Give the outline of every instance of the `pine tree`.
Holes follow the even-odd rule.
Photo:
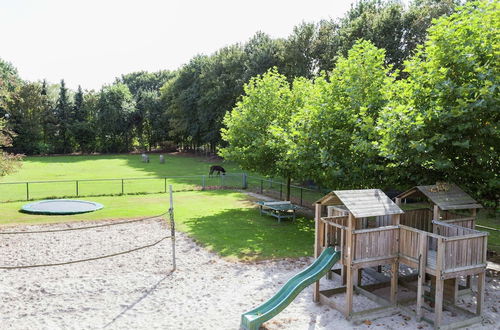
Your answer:
[[[68,95],[68,90],[65,86],[64,78],[61,83],[58,99],[56,103],[55,113],[58,121],[59,131],[58,138],[58,151],[63,153],[67,153],[71,152],[71,138],[70,129],[74,119],[71,113],[72,111]]]

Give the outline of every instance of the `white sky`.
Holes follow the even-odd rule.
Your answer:
[[[307,22],[340,17],[349,9],[354,0],[245,0],[198,0],[169,1],[151,0],[0,0],[0,58],[11,62],[18,70],[22,78],[35,81],[45,79],[54,84],[64,77],[68,87],[75,89],[80,83],[84,89],[99,89],[103,84],[112,83],[118,75],[140,70],[155,71],[162,69],[176,69],[197,54],[209,54],[224,46],[247,40],[259,30],[269,34],[273,37],[285,37],[291,34],[293,27],[303,21]]]

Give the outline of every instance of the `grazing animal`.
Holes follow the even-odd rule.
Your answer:
[[[214,172],[217,172],[217,175],[220,175],[221,171],[224,176],[226,174],[226,170],[222,167],[217,165],[214,165],[210,167],[209,176],[212,176]]]

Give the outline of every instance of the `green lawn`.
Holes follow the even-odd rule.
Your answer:
[[[132,218],[162,213],[167,207],[166,194],[112,196],[98,196],[103,195],[119,195],[122,191],[122,180],[85,182],[86,179],[129,178],[151,178],[147,180],[124,180],[123,185],[124,194],[153,193],[164,192],[167,184],[172,184],[175,191],[199,189],[202,185],[201,175],[208,175],[209,166],[218,163],[199,157],[175,154],[166,154],[166,164],[159,164],[159,154],[150,155],[150,163],[142,163],[140,155],[120,155],[70,156],[26,157],[21,168],[17,173],[0,178],[0,183],[13,182],[56,180],[73,180],[69,182],[47,183],[29,183],[29,199],[39,199],[55,197],[75,196],[78,184],[78,195],[105,204],[107,208],[95,213],[72,216],[36,216],[19,213],[18,209],[26,202],[26,184],[0,184],[0,201],[16,200],[21,202],[2,203],[2,213],[0,224],[37,223],[66,221]],[[194,238],[225,256],[244,258],[296,257],[311,254],[313,228],[303,219],[294,224],[285,223],[279,226],[272,218],[260,217],[241,194],[225,192],[192,192],[175,193],[179,215],[179,229],[188,233]],[[241,187],[241,175],[211,178],[205,177],[205,186],[223,186]],[[499,215],[490,210],[480,210],[477,224],[500,229]],[[296,189],[292,191],[292,200],[297,203],[302,199],[305,206],[322,197],[320,192],[303,191]],[[500,232],[490,230],[488,244],[490,249],[500,254]],[[279,199],[279,184],[263,181],[263,192]],[[248,178],[248,188],[260,192],[261,179]],[[242,172],[235,164],[223,163],[229,174]],[[164,176],[172,177],[167,180],[154,178]]]
[[[495,259],[496,262],[500,262],[500,211],[495,212],[494,210],[486,210],[482,209],[478,214],[477,225],[488,227],[497,230],[490,230],[483,228],[477,228],[478,230],[485,231],[489,232],[488,243],[488,249],[496,252],[497,255]]]
[[[210,166],[221,162],[208,161],[204,158],[179,154],[173,155],[165,154],[165,164],[159,164],[159,154],[150,154],[150,163],[142,163],[140,154],[121,154],[119,155],[64,156],[26,157],[23,161],[19,171],[1,178],[0,182],[26,181],[90,179],[117,178],[136,178],[166,176],[207,175]],[[241,172],[237,165],[225,162],[222,164],[228,172]]]
[[[258,211],[251,202],[246,194],[221,190],[207,191],[179,192],[174,194],[175,216],[177,229],[186,233],[201,244],[225,257],[232,259],[249,260],[290,257],[312,256],[313,247],[314,229],[313,221],[302,218],[298,218],[296,222],[285,221],[279,224],[276,219],[268,216],[260,216]],[[19,212],[20,207],[26,202],[2,203],[2,215],[0,219],[0,225],[30,224],[110,219],[124,219],[155,215],[165,212],[168,207],[168,194],[151,194],[146,195],[112,196],[94,197],[90,200],[104,204],[104,209],[91,213],[76,215],[58,216],[32,215]]]
[[[176,191],[198,189],[204,184],[201,175],[208,175],[209,167],[218,162],[208,161],[203,158],[181,155],[166,155],[166,164],[159,164],[159,154],[150,154],[150,163],[141,163],[141,155],[126,155],[64,156],[34,157],[25,158],[19,171],[13,174],[0,178],[0,201],[16,201],[29,199],[39,199],[56,197],[110,195],[115,194],[154,193],[164,192],[167,185],[172,184]],[[243,184],[241,176],[228,176],[222,177],[205,178],[204,185],[209,186],[223,185],[239,187]],[[28,187],[24,184],[1,184],[1,183],[33,181],[52,181],[54,180],[71,180],[70,182],[30,183]],[[229,163],[222,164],[229,174],[242,172],[237,166]],[[90,179],[119,179],[108,181],[84,181]],[[165,176],[171,177],[167,180],[154,178]]]

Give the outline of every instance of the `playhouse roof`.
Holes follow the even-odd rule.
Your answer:
[[[436,185],[416,186],[397,196],[397,198],[405,198],[416,193],[421,193],[442,210],[467,209],[482,208],[482,205],[481,205],[466,193],[454,184],[441,184],[440,186]]]
[[[356,218],[360,218],[374,216],[378,216],[404,213],[386,194],[379,189],[366,189],[362,190],[348,190],[332,191],[316,202],[325,205],[336,205],[343,204]]]

